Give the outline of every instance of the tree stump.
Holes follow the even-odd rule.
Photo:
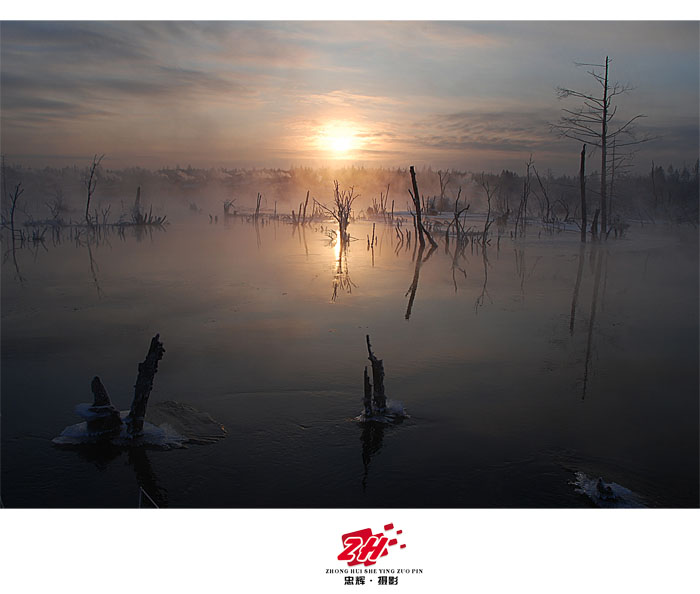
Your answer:
[[[383,360],[379,360],[372,352],[369,334],[365,336],[369,355],[368,358],[371,361],[373,381],[373,399],[374,409],[376,413],[383,414],[386,409],[386,398],[384,390],[384,373]]]
[[[106,390],[99,377],[95,376],[91,383],[91,387],[94,397],[93,406],[81,405],[75,411],[86,420],[87,431],[91,436],[99,438],[108,438],[119,434],[121,429],[122,423],[119,411],[113,406]]]
[[[129,433],[132,437],[137,435],[142,431],[149,397],[153,386],[154,377],[157,372],[158,363],[162,358],[165,351],[162,344],[159,340],[159,334],[156,334],[152,339],[146,358],[138,367],[138,374],[134,390],[134,397],[129,414],[126,419],[127,428]]]

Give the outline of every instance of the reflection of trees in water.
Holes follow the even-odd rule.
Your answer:
[[[458,290],[458,286],[456,278],[456,270],[460,271],[465,279],[467,278],[466,270],[459,266],[459,256],[464,257],[463,249],[461,252],[459,249],[455,248],[454,255],[453,253],[451,266],[452,278],[455,292],[456,294]],[[448,246],[446,242],[445,252],[449,255]]]
[[[525,281],[530,278],[542,256],[537,256],[534,263],[528,272],[527,270],[525,254],[524,248],[514,249],[515,255],[516,273],[520,280],[521,299],[525,299]]]
[[[358,286],[352,282],[349,275],[347,254],[348,242],[340,233],[337,240],[339,243],[339,253],[336,263],[332,286],[333,288],[331,299],[332,303],[336,301],[339,289],[348,294],[352,293],[352,289]]]
[[[254,220],[254,224],[256,235],[256,244],[259,251],[261,247],[261,242],[260,225],[257,216]]]
[[[431,247],[424,259],[423,257],[423,253],[425,249],[425,245],[420,245],[416,254],[415,255],[415,265],[413,279],[405,295],[409,297],[405,317],[406,321],[410,319],[415,298],[419,282],[420,270],[423,263],[427,262],[435,251],[437,247]]]
[[[571,335],[573,336],[574,330],[576,310],[582,275],[584,262],[584,250],[585,244],[581,243],[579,249],[577,274],[572,299],[569,330]]]
[[[591,311],[589,321],[584,369],[582,399],[585,398],[587,388],[591,355],[593,334],[596,314],[601,273],[601,269],[604,259],[607,267],[607,260],[602,251],[598,251],[596,259],[594,285],[591,302]]]
[[[144,448],[130,448],[128,451],[128,463],[133,467],[138,485],[150,496],[158,507],[166,507],[168,502],[167,497],[167,490],[160,486],[159,482],[146,451]]]
[[[362,444],[362,458],[364,469],[362,485],[364,491],[366,488],[370,462],[374,456],[378,454],[383,445],[384,432],[386,428],[386,424],[375,422],[365,422],[362,426],[361,440]]]
[[[93,256],[91,247],[88,241],[87,247],[89,256],[90,264],[90,269],[93,280],[97,293],[98,299],[102,299],[102,292],[99,283],[96,270],[99,270],[99,267],[95,261]]]
[[[154,234],[167,231],[165,226],[153,226],[125,225],[116,224],[112,225],[51,226],[50,242],[47,246],[46,232],[49,226],[42,231],[35,230],[32,236],[28,236],[20,241],[13,241],[11,247],[3,253],[3,264],[11,258],[15,271],[15,278],[23,286],[27,279],[22,273],[17,253],[27,250],[34,255],[34,260],[38,258],[40,248],[49,253],[49,246],[58,247],[68,240],[78,248],[85,248],[88,252],[90,274],[99,299],[104,295],[98,279],[99,266],[93,254],[93,248],[98,248],[103,245],[112,248],[111,239],[114,234],[122,241],[127,241],[128,236],[132,235],[139,243],[148,237],[153,242]]]
[[[19,282],[21,286],[24,286],[26,279],[22,274],[17,258],[17,249],[13,242],[12,247],[4,253],[3,258],[3,264],[5,264],[11,256],[13,264],[15,271],[15,279]]]
[[[595,325],[598,308],[601,277],[604,273],[605,279],[601,298],[604,299],[607,277],[607,267],[608,253],[600,246],[593,245],[589,254],[589,263],[594,282],[591,297],[591,304],[587,327],[583,374],[582,400],[586,396],[591,369],[592,357],[594,343]],[[570,313],[569,328],[570,336],[574,336],[576,312],[578,304],[581,283],[582,279],[585,256],[584,252],[585,246],[581,244],[579,249],[577,273],[572,298]]]
[[[488,268],[490,265],[487,254],[487,250],[485,244],[482,247],[482,257],[484,273],[484,281],[483,281],[481,294],[477,298],[475,304],[475,314],[478,313],[478,309],[483,306],[486,299],[488,296],[489,302],[493,303],[493,301],[489,294],[487,289],[488,277]]]
[[[158,507],[167,507],[167,490],[161,486],[148,456],[146,448],[140,447],[127,448],[127,462],[129,466],[133,467],[137,484],[141,488],[151,497]],[[93,464],[100,470],[105,470],[114,461],[120,458],[124,452],[122,448],[109,444],[94,444],[90,445],[76,446],[68,448],[76,451],[81,459]],[[138,499],[138,493],[135,493],[133,502],[135,506]]]

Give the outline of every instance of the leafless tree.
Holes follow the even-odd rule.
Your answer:
[[[24,191],[24,190],[21,186],[21,182],[16,185],[16,186],[12,194],[9,195],[10,201],[10,226],[13,245],[15,240],[15,234],[14,217],[17,205],[18,200]]]
[[[417,183],[414,166],[410,166],[410,172],[413,190],[413,192],[409,189],[408,191],[413,201],[416,213],[415,212],[416,222],[416,231],[421,246],[425,246],[425,241],[424,236],[427,236],[430,243],[433,248],[437,248],[437,244],[423,224],[422,220],[421,211],[420,196]]]
[[[498,189],[498,185],[492,186],[483,172],[482,172],[478,180],[479,185],[482,187],[486,195],[487,203],[487,214],[482,235],[482,244],[486,244],[488,234],[490,227],[493,222],[491,215],[492,198]]]
[[[47,202],[46,205],[49,209],[51,213],[53,221],[60,224],[62,214],[68,210],[63,193],[62,188],[58,187],[54,190],[54,195],[50,202]]]
[[[95,154],[91,165],[85,176],[84,183],[87,190],[87,199],[85,215],[86,224],[90,225],[90,218],[89,211],[91,199],[97,184],[97,180],[95,175],[98,168],[105,155],[99,156]]]
[[[532,155],[531,154],[528,161],[526,164],[526,175],[523,184],[523,189],[516,218],[514,232],[516,238],[518,235],[518,230],[520,230],[520,235],[524,237],[527,220],[527,204],[529,196],[531,192],[531,174],[530,172],[533,167]]]
[[[355,200],[360,194],[354,194],[354,187],[350,187],[349,190],[340,190],[337,179],[334,183],[334,208],[330,209],[324,205],[317,202],[314,198],[314,203],[318,205],[321,209],[332,216],[339,223],[339,238],[342,243],[350,239],[347,232],[347,228],[349,223],[352,211],[352,205]]]
[[[584,92],[572,89],[559,87],[557,91],[559,98],[564,99],[572,97],[580,100],[582,105],[574,109],[563,109],[563,114],[558,123],[551,125],[552,130],[562,136],[601,148],[601,187],[600,192],[601,230],[604,235],[608,224],[607,195],[608,149],[614,143],[617,150],[651,140],[649,136],[639,137],[635,134],[634,123],[646,115],[638,114],[619,123],[615,118],[617,114],[616,98],[630,91],[632,87],[617,82],[611,83],[609,78],[610,58],[606,56],[605,64],[576,64],[589,67],[588,73],[595,81],[599,88],[596,92]]]
[[[439,177],[440,193],[440,197],[439,210],[442,211],[446,200],[445,195],[446,189],[451,180],[451,177],[449,169],[445,171],[440,170],[437,172]]]

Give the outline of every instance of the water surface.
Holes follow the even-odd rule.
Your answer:
[[[2,502],[8,507],[131,507],[137,504],[139,483],[162,505],[187,507],[575,507],[592,505],[573,485],[577,472],[625,486],[650,506],[698,506],[698,244],[696,230],[634,226],[626,239],[581,247],[577,233],[547,234],[531,228],[526,239],[494,238],[485,251],[475,243],[455,257],[454,242],[421,252],[399,241],[393,228],[378,223],[376,248],[366,249],[371,223],[351,223],[352,241],[345,253],[327,234],[331,223],[299,229],[281,222],[247,223],[238,217],[214,225],[196,217],[160,232],[106,236],[89,246],[66,240],[8,253],[2,267]],[[213,444],[168,451],[96,452],[58,449],[50,443],[66,426],[79,421],[72,411],[77,402],[91,402],[90,379],[99,374],[118,408],[129,408],[138,365],[157,331],[166,348],[150,401],[175,400],[209,413],[228,428],[228,438]],[[411,417],[398,426],[364,427],[352,420],[361,412],[367,333],[385,366],[387,395],[403,404]]]

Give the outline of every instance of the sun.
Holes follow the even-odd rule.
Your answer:
[[[334,152],[339,153],[346,153],[352,148],[353,140],[352,136],[337,136],[328,138],[328,142],[329,146]]]
[[[346,157],[359,146],[356,128],[352,124],[345,122],[331,122],[320,129],[317,134],[317,145],[320,151],[338,158]]]

